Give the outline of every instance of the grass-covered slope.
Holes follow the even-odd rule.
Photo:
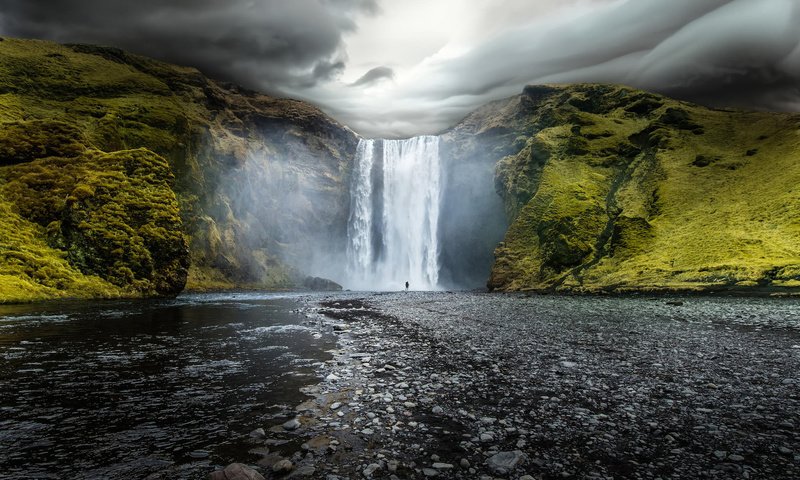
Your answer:
[[[637,291],[797,289],[800,282],[800,115],[713,110],[624,87],[597,85],[531,86],[521,96],[491,104],[466,119],[459,128],[465,134],[498,136],[519,147],[497,163],[495,180],[511,224],[502,243],[497,247],[489,287],[498,290]]]
[[[347,207],[345,181],[348,153],[355,148],[356,136],[304,102],[268,97],[207,79],[195,69],[166,64],[110,48],[5,38],[0,41],[0,229],[5,234],[0,237],[0,302],[60,297],[170,295],[184,288],[291,287],[297,275],[287,263],[307,248],[302,239],[339,233]],[[284,206],[279,213],[268,213],[276,205]]]

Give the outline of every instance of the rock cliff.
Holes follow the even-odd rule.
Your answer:
[[[454,143],[462,145],[461,158],[473,155],[477,148],[488,152],[495,165],[495,187],[502,199],[510,226],[497,249],[488,285],[491,290],[569,291],[573,292],[634,291],[782,290],[800,288],[800,115],[709,109],[625,87],[587,84],[567,86],[529,86],[522,95],[485,105],[448,132]]]
[[[67,297],[105,297],[174,295],[183,290],[309,287],[339,287],[317,275],[341,280],[348,223],[350,171],[359,137],[306,102],[271,97],[206,78],[195,69],[166,64],[111,48],[3,38],[0,42],[0,302]],[[441,285],[454,287],[481,283],[490,269],[489,289],[585,292],[755,290],[797,290],[800,281],[800,115],[709,109],[622,86],[589,85],[528,86],[521,95],[487,104],[441,135],[440,152],[443,167],[442,214],[440,218]]]
[[[296,100],[278,99],[208,79],[195,69],[170,65],[110,48],[5,38],[0,43],[0,212],[0,301],[15,301],[62,297],[96,297],[174,295],[184,288],[205,289],[241,287],[288,288],[303,280],[302,270],[327,257],[340,255],[345,233],[349,198],[346,184],[350,159],[357,143],[356,135],[312,106]]]

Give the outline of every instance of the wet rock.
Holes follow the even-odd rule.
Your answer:
[[[435,477],[439,475],[438,471],[432,468],[424,468],[423,467],[422,472],[425,477]]]
[[[233,463],[221,470],[215,471],[208,475],[208,480],[265,480],[261,474],[255,470],[241,463]]]
[[[258,428],[252,431],[251,431],[249,435],[254,438],[262,439],[266,437],[266,433],[264,429],[262,428]]]
[[[303,465],[296,468],[293,473],[291,477],[306,477],[313,476],[316,472],[316,468],[311,465]]]
[[[370,477],[377,471],[381,469],[381,468],[380,464],[375,463],[371,463],[362,472],[365,477]]]
[[[319,277],[308,276],[304,278],[302,283],[304,287],[310,290],[317,291],[342,291],[342,286],[335,282],[331,280]]]
[[[294,418],[282,424],[282,428],[288,431],[292,431],[295,430],[301,426],[301,425],[300,421],[296,418]]]
[[[486,464],[491,470],[497,474],[503,475],[508,473],[524,463],[526,457],[524,453],[518,450],[513,451],[508,451],[500,452],[488,458]]]
[[[287,459],[282,459],[272,464],[272,471],[276,473],[283,473],[290,472],[294,467],[293,463]]]

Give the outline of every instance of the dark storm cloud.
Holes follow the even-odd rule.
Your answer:
[[[307,88],[321,81],[330,80],[343,70],[346,57],[342,35],[357,28],[353,17],[359,13],[374,14],[379,12],[376,0],[175,0],[168,2],[156,0],[0,0],[0,30],[6,35],[109,45],[172,62],[197,67],[210,76],[236,82],[249,87],[273,90],[296,87]]]
[[[198,67],[208,75],[258,89],[310,100],[364,135],[394,137],[441,131],[486,101],[520,93],[524,85],[534,83],[606,82],[621,83],[708,105],[767,109],[800,110],[800,0],[497,0],[467,3],[481,19],[463,37],[477,39],[442,56],[421,52],[429,57],[413,67],[394,59],[417,43],[400,41],[372,54],[380,58],[352,59],[357,65],[393,65],[374,68],[350,84],[336,79],[349,66],[345,42],[356,39],[359,23],[368,17],[391,30],[403,29],[399,19],[381,13],[379,0],[176,0],[169,2],[150,0],[0,0],[0,33],[13,36],[47,38],[64,42],[86,42],[112,45],[176,63]],[[481,35],[487,25],[508,25],[508,12],[536,12],[539,7],[544,12],[512,27],[492,29],[492,36]],[[443,32],[459,22],[464,10],[453,9]]]
[[[585,14],[505,32],[459,57],[438,63],[427,72],[429,83],[416,85],[411,94],[428,100],[467,96],[481,99],[513,94],[525,83],[563,82],[605,82],[622,83],[712,105],[729,105],[775,109],[796,108],[800,91],[800,2],[796,0],[629,0]]]
[[[485,102],[519,93],[525,84],[589,82],[620,83],[707,105],[794,111],[800,110],[800,0],[629,0],[606,4],[587,4],[552,18],[502,32],[458,56],[430,62],[419,69],[413,81],[404,83],[400,77],[395,97],[403,99],[402,107],[391,109],[379,104],[371,116],[365,115],[364,106],[354,102],[354,110],[340,103],[338,114],[358,131],[371,135],[403,135],[435,132],[455,123],[470,111]],[[423,113],[413,119],[411,108]]]
[[[392,68],[384,66],[379,66],[371,69],[355,81],[350,84],[350,86],[367,86],[384,79],[394,79],[395,75],[394,71]]]

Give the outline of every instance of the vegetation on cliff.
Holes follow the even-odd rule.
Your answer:
[[[287,288],[302,284],[306,268],[342,254],[349,206],[347,178],[358,137],[305,102],[274,98],[208,79],[195,69],[170,65],[110,48],[3,38],[0,42],[0,302],[65,297],[102,297],[172,295],[184,289]],[[452,240],[443,249],[444,276],[453,281],[481,273],[463,265],[489,265],[486,253],[507,224],[508,230],[496,251],[488,286],[495,290],[644,291],[800,288],[800,115],[713,110],[617,85],[529,86],[522,95],[487,104],[442,136],[446,170],[445,204],[450,214],[442,222],[443,237]],[[500,205],[489,188],[476,188],[472,177],[490,175],[492,167]]]
[[[510,226],[502,243],[497,247],[489,285],[494,290],[655,291],[784,288],[800,288],[800,116],[791,114],[714,110],[623,87],[599,85],[529,86],[523,95],[491,104],[469,116],[453,134],[484,136],[518,147],[497,163],[495,180],[498,193],[503,197]]]
[[[0,250],[0,302],[60,297],[172,295],[184,288],[290,287],[303,278],[286,264],[307,248],[304,238],[337,234],[346,217],[347,191],[340,187],[347,172],[347,159],[356,142],[355,135],[306,103],[269,97],[208,79],[195,69],[170,65],[110,48],[5,38],[0,43],[0,225],[4,233]]]

